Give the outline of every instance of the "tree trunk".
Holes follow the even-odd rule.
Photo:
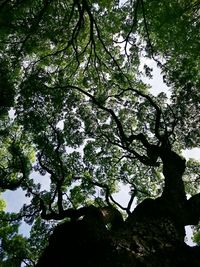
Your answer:
[[[197,204],[200,203],[199,196],[186,200],[186,197],[182,178],[185,168],[185,160],[169,149],[160,152],[160,156],[163,162],[163,172],[165,179],[165,185],[162,196],[156,199],[146,199],[136,207],[133,212],[124,222],[120,221],[117,228],[108,228],[101,216],[97,216],[97,213],[85,215],[82,220],[67,222],[57,226],[53,234],[50,238],[49,244],[38,262],[37,267],[65,267],[69,266],[96,267],[164,267],[200,266],[200,251],[199,247],[189,247],[184,242],[185,233],[184,228],[187,222],[194,220],[198,222],[199,214],[195,217],[194,212]]]

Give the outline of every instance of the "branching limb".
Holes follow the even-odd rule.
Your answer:
[[[106,203],[107,201],[108,206],[112,206],[110,202],[110,200],[117,206],[121,209],[124,210],[126,210],[126,208],[121,205],[116,201],[115,200],[112,196],[110,192],[110,189],[108,185],[99,183],[100,182],[95,181],[91,181],[90,183],[96,186],[103,188],[105,191]]]
[[[133,155],[144,164],[147,165],[154,166],[158,166],[157,162],[155,160],[153,161],[145,155],[141,155],[136,151],[134,149],[130,148],[130,144],[133,140],[137,140],[141,142],[147,149],[152,148],[152,147],[144,136],[143,134],[132,135],[128,137],[125,133],[124,130],[123,126],[121,122],[113,110],[104,106],[92,95],[88,92],[79,87],[71,85],[68,85],[61,88],[67,89],[66,88],[74,89],[82,93],[91,99],[93,104],[95,104],[97,107],[111,115],[111,117],[114,121],[117,127],[121,144],[117,143],[114,144],[120,146],[129,152]],[[130,90],[134,92],[148,100],[156,110],[155,134],[159,141],[163,140],[159,132],[161,113],[160,109],[157,105],[151,98],[151,97],[135,89],[131,88],[130,88],[126,90]],[[111,141],[110,139],[111,143],[114,143]]]
[[[59,151],[62,144],[62,141],[59,130],[52,124],[49,122],[48,122],[52,129],[56,137],[57,145],[55,149],[56,159],[58,162],[59,173],[55,173],[55,171],[51,169],[43,162],[42,158],[44,154],[45,150],[45,146],[42,150],[38,157],[38,160],[41,167],[51,175],[51,179],[52,181],[55,185],[56,186],[54,194],[49,203],[49,210],[53,210],[52,209],[51,207],[57,195],[57,198],[58,212],[61,213],[63,212],[63,196],[62,187],[65,180],[65,174],[64,169],[63,162],[61,158],[60,151]]]

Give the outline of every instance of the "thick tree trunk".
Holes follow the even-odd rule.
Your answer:
[[[65,267],[69,266],[78,267],[139,267],[178,267],[189,266],[194,267],[200,266],[200,251],[198,247],[191,248],[177,238],[176,232],[176,228],[172,225],[171,221],[163,217],[162,220],[157,219],[136,221],[132,224],[125,222],[117,231],[113,232],[107,229],[102,225],[93,221],[89,222],[84,220],[73,222],[69,222],[58,226],[51,237],[49,245],[44,252],[36,267]]]
[[[188,200],[186,198],[182,176],[185,169],[185,160],[169,149],[160,152],[160,156],[163,162],[163,172],[165,179],[165,185],[162,196],[156,199],[147,199],[137,206],[131,215],[125,221],[118,224],[115,223],[115,228],[108,229],[99,213],[95,212],[91,212],[85,215],[82,220],[71,222],[67,222],[58,226],[51,237],[49,245],[44,252],[36,267],[65,267],[69,266],[96,267],[162,267],[177,267],[190,266],[195,267],[200,266],[200,249],[196,247],[191,248],[184,243],[185,232],[183,227],[189,222],[198,222],[200,212],[195,213],[200,202],[200,196],[198,195]]]

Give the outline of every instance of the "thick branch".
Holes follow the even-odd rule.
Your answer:
[[[62,210],[64,211],[60,213],[46,213],[44,208],[42,214],[41,212],[41,217],[46,220],[61,220],[66,218],[70,218],[72,220],[76,220],[83,216],[84,216],[92,210],[90,209],[94,209],[96,207],[92,206],[87,206],[89,207],[84,207],[77,209],[73,209],[71,208],[66,210]]]
[[[187,215],[188,215],[187,217],[188,221],[186,221],[186,225],[197,225],[199,223],[200,217],[200,193],[198,194],[197,194],[191,197],[187,202]]]
[[[130,148],[130,144],[133,140],[137,140],[141,142],[145,147],[145,148],[149,149],[151,146],[143,134],[132,135],[128,137],[124,131],[123,125],[113,110],[104,106],[92,95],[88,92],[79,87],[71,85],[67,85],[62,88],[71,88],[77,90],[85,95],[90,98],[95,105],[102,110],[103,110],[110,114],[112,118],[116,124],[121,144],[114,144],[120,146],[132,154],[141,162],[146,165],[151,166],[157,166],[159,165],[155,160],[153,161],[148,157],[144,155],[140,155],[137,151],[132,148]],[[137,90],[132,88],[128,88],[127,90],[132,91],[143,97],[147,99],[150,103],[156,110],[155,136],[159,139],[157,140],[162,140],[162,138],[159,132],[161,113],[161,111],[157,104],[153,101],[151,97]]]
[[[1,177],[0,178],[0,186],[1,190],[9,190],[13,191],[20,187],[24,179],[23,180],[23,176],[20,180],[14,181],[16,180],[12,181],[5,181],[5,179]]]
[[[182,178],[183,174],[185,170],[185,160],[176,153],[172,151],[170,147],[165,146],[160,148],[160,156],[162,160],[163,164],[163,172],[165,179],[165,184],[163,192],[162,197],[166,199],[173,205],[182,205],[186,202],[186,197],[184,185]]]

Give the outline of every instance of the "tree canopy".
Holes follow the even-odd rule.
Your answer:
[[[109,207],[120,222],[135,236],[133,225],[141,224],[152,225],[152,233],[166,249],[173,234],[175,242],[184,242],[184,225],[197,225],[196,243],[199,239],[198,226],[200,214],[199,175],[200,163],[192,159],[186,162],[182,156],[182,150],[200,147],[200,118],[199,114],[200,96],[199,47],[200,49],[199,14],[200,1],[196,0],[165,0],[161,1],[133,0],[122,1],[88,0],[2,0],[0,5],[0,191],[23,189],[27,197],[27,201],[18,214],[7,214],[2,207],[0,228],[1,248],[0,254],[1,266],[20,266],[22,262],[28,266],[35,266],[55,226],[61,222],[67,222],[71,228],[66,233],[71,241],[70,230],[79,229],[81,238],[85,238],[79,222],[90,217],[91,211],[95,210],[96,216],[108,214]],[[133,266],[155,266],[155,258],[150,258],[153,265],[137,265],[125,249],[126,244],[130,245],[129,250],[134,252],[142,263],[148,254],[144,244],[160,255],[161,244],[154,247],[152,236],[143,241],[138,237],[137,242],[129,238],[125,229],[121,237],[118,231],[114,238],[120,252],[114,254],[119,261],[123,259],[124,264],[119,266],[129,266],[129,259]],[[144,82],[144,78],[152,79],[153,63],[161,70],[164,83],[169,87],[169,94],[161,91],[158,95],[154,94],[150,85]],[[113,194],[119,191],[123,185],[129,188],[130,199],[125,205],[117,202]],[[18,234],[18,227],[21,219],[32,225],[30,237],[25,238]],[[106,229],[114,228],[114,219],[107,219]],[[112,250],[109,241],[104,237],[108,251]],[[156,234],[166,232],[166,241]],[[173,228],[172,232],[168,233],[165,227],[170,224]],[[102,233],[106,233],[93,221],[93,225]],[[138,252],[131,246],[132,242],[140,247]],[[118,266],[108,261],[103,266]],[[159,229],[155,227],[160,221],[164,224]],[[145,226],[140,234],[145,237]],[[133,212],[134,202],[138,205]],[[98,232],[94,238],[99,239]],[[100,244],[98,250],[104,249]]]

